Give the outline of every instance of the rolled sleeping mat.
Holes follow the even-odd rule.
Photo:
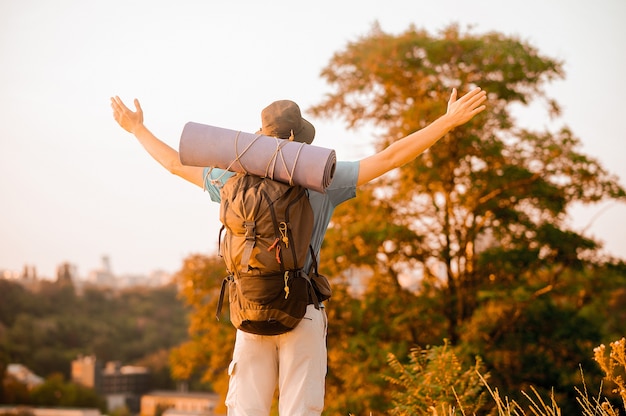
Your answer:
[[[220,168],[238,173],[246,173],[269,178],[289,184],[297,184],[323,194],[332,181],[336,165],[336,155],[334,150],[298,142],[261,135],[248,133],[192,122],[188,122],[184,127],[181,137],[179,147],[180,160],[183,165]]]

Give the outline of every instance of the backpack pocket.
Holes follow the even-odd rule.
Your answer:
[[[293,277],[288,277],[286,280],[283,275],[272,274],[267,276],[257,275],[242,275],[235,279],[235,283],[238,287],[239,292],[246,301],[262,305],[267,305],[278,300],[281,296],[283,297],[291,295],[291,289]]]
[[[309,275],[309,278],[318,300],[321,302],[330,299],[332,292],[329,280],[325,276],[312,271]]]
[[[309,303],[309,284],[306,278],[302,276],[300,272],[289,272],[287,278],[282,275],[260,276],[240,276],[229,283],[229,297],[231,321],[235,327],[246,332],[262,335],[277,335],[294,329],[304,316]]]

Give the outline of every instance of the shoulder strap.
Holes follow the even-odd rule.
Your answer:
[[[232,276],[230,275],[226,277],[225,277],[222,282],[220,292],[220,298],[219,296],[216,312],[216,319],[219,321],[221,314],[225,292],[226,284],[230,281],[232,280]]]
[[[311,255],[312,263],[313,270],[315,274],[318,274],[318,266],[316,256],[314,251],[311,245],[309,245],[309,250]]]

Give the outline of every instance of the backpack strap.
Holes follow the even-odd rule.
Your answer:
[[[310,244],[309,246],[309,250],[311,255],[312,263],[313,270],[315,274],[318,274],[318,266],[316,256],[312,246]]]
[[[222,282],[220,292],[220,298],[219,296],[216,312],[216,318],[219,322],[223,305],[224,296],[225,294],[226,284],[232,280],[232,275],[228,275],[230,276],[225,277]]]
[[[283,264],[282,259],[281,251],[279,241],[280,241],[279,236],[281,235],[280,230],[280,226],[277,219],[276,212],[272,203],[269,203],[272,200],[266,192],[262,192],[263,197],[268,201],[269,208],[276,238],[275,244],[276,254],[276,258],[277,262],[280,266],[281,273],[285,274],[285,268]],[[272,247],[269,248],[272,249]]]
[[[312,260],[312,267],[308,274],[309,281],[310,281],[314,294],[316,298],[320,303],[331,298],[332,294],[330,283],[326,277],[320,274],[319,275],[317,260],[312,248],[311,246],[310,249]]]
[[[312,300],[316,309],[320,309],[321,302],[318,297],[314,286],[309,274],[308,273],[304,273],[308,280],[311,294]],[[311,245],[309,245],[309,250],[311,255],[313,271],[317,276],[318,271],[317,260],[314,251]]]
[[[219,231],[218,238],[218,255],[223,258],[222,245],[222,235],[225,229],[225,227],[226,226],[222,225]]]
[[[245,273],[249,271],[249,262],[251,257],[252,251],[255,245],[256,239],[256,225],[255,221],[245,221],[244,226],[246,230],[244,250],[242,254],[240,266],[241,266],[241,270]]]

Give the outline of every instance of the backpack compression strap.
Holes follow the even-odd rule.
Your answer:
[[[255,221],[245,221],[244,226],[246,230],[245,239],[246,239],[243,253],[241,259],[241,269],[244,273],[249,271],[249,263],[256,240],[256,226]]]

